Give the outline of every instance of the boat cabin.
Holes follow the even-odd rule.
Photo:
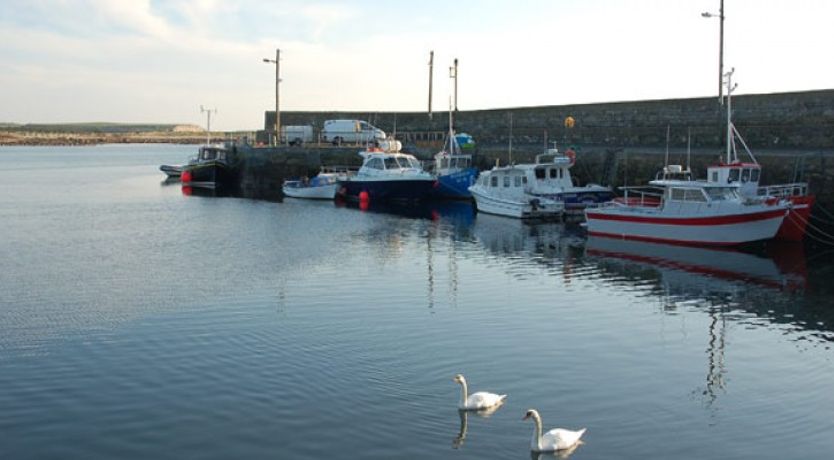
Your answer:
[[[215,146],[204,146],[199,149],[197,158],[195,159],[199,162],[212,161],[227,161],[227,149],[223,147]]]
[[[569,170],[572,165],[571,159],[559,153],[554,149],[549,149],[546,153],[537,155],[535,164],[532,169],[532,175],[529,179],[533,187],[537,193],[546,193],[551,192],[555,193],[574,186]]]
[[[694,180],[692,173],[688,166],[685,170],[681,165],[668,165],[656,174],[656,180],[669,180],[690,181]]]
[[[472,166],[472,155],[455,154],[451,154],[445,151],[435,154],[435,163],[434,167],[436,172],[460,170],[468,168]]]
[[[758,193],[759,183],[761,172],[761,166],[755,163],[749,163],[735,162],[727,164],[721,164],[709,167],[707,171],[707,182],[711,184],[736,184],[739,188],[742,195],[747,196],[756,196]]]

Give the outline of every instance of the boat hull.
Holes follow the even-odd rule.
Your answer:
[[[367,199],[371,202],[398,202],[421,201],[429,198],[433,191],[435,180],[430,178],[424,179],[380,180],[369,180],[352,178],[348,180],[338,181],[337,196],[350,201],[359,201],[361,192],[367,192]]]
[[[474,184],[479,172],[477,168],[467,168],[447,174],[441,174],[437,176],[437,182],[432,193],[432,197],[443,199],[469,199],[473,197],[468,188]]]
[[[815,200],[814,195],[802,195],[798,196],[791,196],[790,200],[793,205],[777,233],[775,239],[782,241],[786,241],[799,242],[803,240]]]
[[[338,184],[336,183],[317,186],[305,186],[300,183],[300,181],[288,181],[282,186],[282,190],[285,196],[302,199],[327,200],[332,200],[336,195]]]
[[[772,239],[776,234],[788,211],[787,207],[783,206],[755,209],[748,212],[722,214],[705,216],[701,215],[667,215],[647,209],[640,209],[612,206],[604,208],[586,210],[587,229],[590,235],[654,242],[689,245],[732,246],[763,240]]]
[[[234,185],[234,176],[230,168],[226,163],[218,161],[209,161],[196,164],[191,164],[184,167],[182,171],[190,174],[183,174],[183,185],[192,187],[211,188],[229,187]]]
[[[558,218],[564,213],[564,205],[560,202],[555,202],[545,199],[527,195],[527,199],[494,196],[473,187],[470,191],[476,203],[476,208],[480,212],[508,217],[523,219],[535,219]]]

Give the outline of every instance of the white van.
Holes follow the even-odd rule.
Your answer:
[[[291,125],[287,126],[281,126],[281,142],[291,145],[296,145],[300,146],[306,143],[313,142],[314,138],[313,133],[313,127],[309,125],[298,125],[296,126]]]
[[[325,121],[321,133],[323,142],[332,142],[335,146],[345,142],[356,143],[364,143],[384,140],[386,136],[385,132],[362,120],[349,120],[329,120]]]

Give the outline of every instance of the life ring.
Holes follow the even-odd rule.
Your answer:
[[[576,160],[576,153],[573,149],[569,148],[565,153],[565,155],[569,158],[570,162],[571,167],[575,164]]]

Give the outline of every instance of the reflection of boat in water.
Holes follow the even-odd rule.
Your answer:
[[[380,213],[418,219],[443,220],[466,226],[471,225],[475,217],[475,210],[470,202],[460,201],[433,201],[419,202],[407,205],[403,205],[381,202],[366,203],[351,201],[342,201],[337,198],[337,205],[354,208],[373,213]]]
[[[618,261],[650,266],[656,269],[665,283],[671,282],[684,289],[697,287],[697,291],[716,289],[720,290],[716,280],[736,282],[744,284],[792,291],[804,288],[806,283],[803,254],[800,247],[795,247],[791,253],[783,254],[794,259],[778,264],[773,258],[739,251],[675,245],[590,236],[586,245],[586,254],[595,257],[599,257],[607,261]],[[639,271],[622,268],[630,273]]]

